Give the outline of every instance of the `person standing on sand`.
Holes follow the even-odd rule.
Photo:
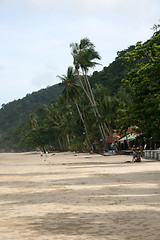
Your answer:
[[[41,150],[41,159],[43,156],[43,152]]]
[[[135,145],[133,145],[132,150],[133,155],[132,162],[134,162],[136,157],[136,149]]]

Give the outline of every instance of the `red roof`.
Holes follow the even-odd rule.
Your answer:
[[[139,128],[135,126],[132,126],[128,128],[127,132],[125,132],[125,131],[121,129],[115,130],[113,132],[113,137],[115,142],[119,140],[120,138],[124,137],[124,135],[132,133],[132,134],[136,134],[138,137],[139,134],[135,131]],[[113,142],[111,138],[112,137],[107,137],[107,141],[108,143],[112,143]]]

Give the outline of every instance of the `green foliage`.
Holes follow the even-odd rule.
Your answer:
[[[159,137],[160,133],[160,39],[160,35],[156,32],[153,37],[143,44],[139,41],[135,46],[131,46],[127,49],[117,53],[117,58],[110,65],[99,72],[94,72],[92,76],[87,76],[88,69],[96,65],[95,59],[100,59],[99,53],[94,50],[95,46],[86,38],[81,40],[79,44],[75,43],[71,44],[76,73],[72,67],[68,67],[67,74],[60,77],[62,84],[47,88],[27,96],[20,100],[4,105],[0,111],[0,130],[2,134],[9,132],[0,139],[0,149],[7,151],[13,149],[16,151],[27,151],[39,149],[55,150],[64,151],[68,150],[83,151],[89,151],[90,144],[94,147],[94,151],[100,151],[101,147],[101,136],[100,127],[105,123],[111,133],[113,129],[122,129],[126,130],[131,126],[137,126],[140,133],[143,133],[142,137],[151,142],[160,143]],[[90,81],[92,86],[91,90]]]
[[[130,71],[128,75],[124,80],[124,88],[130,88],[130,97],[132,100],[128,106],[124,108],[125,114],[121,115],[120,119],[123,120],[128,121],[128,125],[136,125],[139,129],[140,132],[142,132],[146,139],[152,139],[152,142],[159,142],[160,128],[160,60],[159,62],[160,56],[160,34],[154,36],[145,43],[141,44],[140,42],[136,45],[136,49],[131,52],[127,53],[124,58],[124,61],[129,61],[136,62],[136,67]]]
[[[52,86],[41,90],[37,92],[33,92],[32,94],[28,94],[22,99],[16,100],[7,104],[3,104],[1,109],[0,110],[0,135],[6,134],[6,133],[15,128],[20,126],[28,120],[28,117],[30,113],[37,112],[39,108],[44,108],[48,106],[51,102],[56,100],[63,90],[64,87],[59,85],[54,85]]]
[[[93,86],[98,83],[106,87],[108,94],[111,95],[115,94],[121,85],[121,83],[122,79],[126,77],[128,73],[135,65],[135,63],[131,62],[125,62],[125,65],[123,61],[122,62],[122,57],[126,54],[124,53],[129,52],[136,48],[134,47],[136,46],[130,46],[127,50],[119,51],[116,58],[108,67],[104,67],[102,71],[98,72],[97,71],[93,72],[93,75],[89,77],[92,86]]]
[[[75,66],[76,69],[78,69],[80,68],[86,72],[87,72],[89,68],[91,68],[95,67],[96,64],[99,64],[93,61],[96,59],[100,60],[101,58],[98,52],[94,50],[96,49],[95,48],[94,44],[87,38],[83,38],[85,39],[81,39],[79,45],[78,43],[74,43],[70,44],[70,46],[72,50],[71,52],[73,57],[73,62]]]
[[[62,81],[62,83],[65,87],[62,93],[64,94],[65,98],[69,101],[75,101],[76,98],[79,97],[80,93],[80,88],[81,88],[79,84],[77,83],[78,79],[78,77],[76,71],[74,71],[73,67],[69,66],[71,67],[68,67],[67,71],[67,75],[59,76],[58,76]]]

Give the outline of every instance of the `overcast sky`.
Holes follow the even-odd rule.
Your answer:
[[[27,93],[31,93],[55,84],[61,81],[55,76],[66,74],[67,67],[72,65],[72,58],[69,45],[73,42],[79,42],[80,38],[88,37],[93,42],[102,58],[101,63],[103,65],[93,70],[101,70],[115,59],[117,51],[125,49],[139,41],[143,42],[152,36],[153,32],[151,29],[154,24],[159,24],[160,14],[160,0],[57,0],[0,0],[0,105],[25,97]]]

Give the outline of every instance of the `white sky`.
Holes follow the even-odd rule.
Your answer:
[[[117,52],[127,48],[138,41],[145,41],[152,36],[153,32],[151,29],[154,24],[159,24],[160,14],[160,0],[57,0],[0,0],[0,106],[5,103],[22,98],[27,94],[55,84],[61,81],[55,76],[66,74],[67,67],[72,65],[72,58],[69,45],[73,42],[79,42],[80,38],[88,37],[93,42],[102,58],[100,63],[104,65],[93,70],[101,70],[115,59]]]

